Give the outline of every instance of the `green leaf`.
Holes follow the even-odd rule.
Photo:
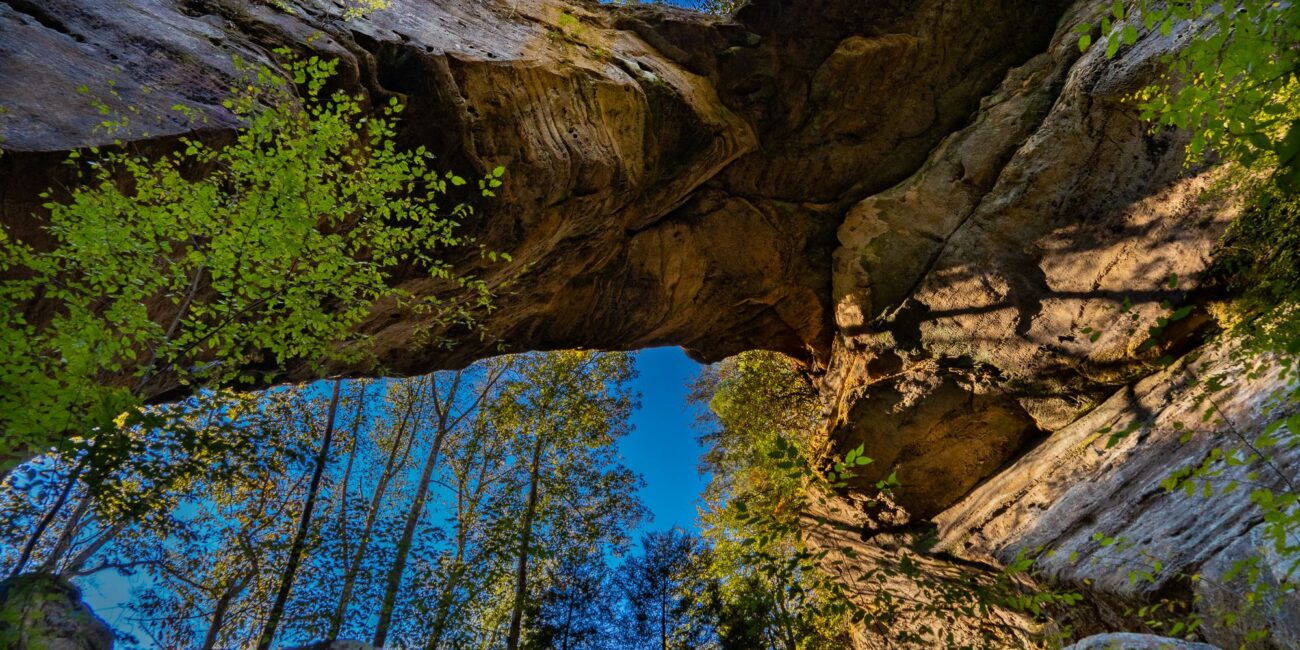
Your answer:
[[[1263,150],[1273,150],[1273,144],[1269,138],[1260,131],[1249,131],[1242,136],[1255,148]]]
[[[1280,166],[1275,174],[1274,181],[1276,185],[1280,190],[1289,194],[1296,194],[1300,193],[1300,164],[1296,164],[1294,161],[1288,166]]]

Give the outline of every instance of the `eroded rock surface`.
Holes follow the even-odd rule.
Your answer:
[[[102,119],[78,86],[105,96],[111,79],[123,105],[140,109],[138,138],[158,148],[191,129],[168,108],[178,103],[205,110],[216,132],[233,125],[218,103],[235,76],[231,56],[262,63],[270,49],[287,44],[342,59],[341,81],[380,103],[397,96],[408,104],[399,140],[407,146],[427,145],[448,167],[467,173],[505,166],[510,176],[502,199],[486,206],[475,228],[485,246],[513,254],[513,263],[489,266],[466,254],[461,267],[485,274],[500,293],[485,336],[460,332],[455,350],[413,346],[411,316],[383,310],[364,328],[374,335],[385,370],[407,374],[466,362],[499,350],[680,345],[707,361],[756,347],[782,350],[811,363],[825,363],[831,342],[829,256],[844,207],[911,174],[938,140],[962,125],[1004,73],[1041,49],[1064,3],[1017,0],[964,4],[929,0],[892,4],[759,0],[729,21],[663,7],[629,8],[548,0],[438,2],[401,0],[365,18],[343,21],[328,1],[296,3],[293,15],[270,6],[231,0],[12,3],[0,4],[0,88],[8,112],[0,122],[6,149],[0,194],[4,220],[29,237],[38,231],[31,214],[63,151],[108,140],[94,128]],[[412,277],[404,282],[419,293],[439,288]]]
[[[1260,607],[1234,631],[1218,617],[1243,605],[1241,586],[1222,579],[1235,562],[1269,552],[1258,536],[1262,521],[1248,489],[1222,492],[1231,481],[1285,492],[1289,479],[1300,472],[1300,453],[1280,449],[1271,463],[1217,464],[1223,473],[1212,480],[1213,498],[1205,496],[1200,481],[1193,492],[1171,491],[1161,483],[1179,468],[1198,466],[1214,453],[1247,453],[1265,426],[1296,406],[1276,403],[1278,384],[1275,371],[1251,376],[1223,349],[1214,347],[1119,391],[1088,414],[1056,433],[936,518],[940,537],[937,550],[998,565],[1013,560],[1019,553],[1038,554],[1038,549],[1051,549],[1037,559],[1038,570],[1089,595],[1092,624],[1115,630],[1138,624],[1134,609],[1168,597],[1191,606],[1194,592],[1210,639],[1229,647],[1241,644],[1246,629],[1274,628],[1274,640],[1257,647],[1291,647],[1299,600],[1292,594]],[[1103,546],[1093,537],[1099,533],[1116,541]],[[1265,563],[1265,570],[1284,572],[1275,560]],[[1151,579],[1133,579],[1145,571]]]
[[[1208,639],[1236,648],[1248,629],[1269,629],[1273,638],[1260,647],[1290,647],[1294,632],[1294,596],[1280,597],[1234,627],[1220,617],[1241,604],[1232,587],[1215,578],[1251,555],[1268,553],[1258,542],[1259,512],[1243,490],[1208,505],[1203,497],[1167,493],[1161,480],[1243,435],[1252,439],[1267,421],[1265,403],[1284,386],[1270,374],[1246,380],[1221,349],[1202,349],[1166,372],[1153,363],[1162,355],[1178,356],[1203,341],[1207,317],[1194,311],[1168,328],[1158,346],[1145,346],[1148,325],[1180,306],[1202,304],[1196,283],[1224,229],[1239,210],[1229,199],[1207,193],[1215,172],[1184,169],[1179,134],[1152,134],[1121,98],[1150,80],[1157,59],[1189,35],[1148,36],[1109,62],[1096,48],[1080,57],[1071,30],[1093,7],[1079,2],[1065,15],[1047,52],[1010,71],[970,125],[944,140],[915,175],[852,206],[839,230],[832,285],[837,334],[828,371],[821,379],[830,436],[843,452],[860,445],[876,460],[858,480],[861,491],[893,472],[902,484],[895,496],[916,525],[929,518],[939,525],[939,544],[924,551],[939,576],[965,562],[992,568],[1048,550],[1034,567],[1086,596],[1092,610],[1074,614],[1079,632],[1142,628],[1137,609],[1165,599],[1203,615]],[[869,513],[830,545],[850,547],[863,557],[898,544]],[[1300,457],[1290,452],[1269,475],[1271,488],[1286,490],[1285,478],[1300,472]],[[1206,399],[1217,400],[1226,421],[1199,425]],[[1226,392],[1207,399],[1204,378],[1234,376]],[[1162,563],[1155,580],[1130,580],[1134,568],[1150,570],[1153,559]],[[1136,432],[1108,448],[1109,434],[1132,426]],[[1104,548],[1093,538],[1098,533],[1127,542]],[[900,538],[916,542],[915,528],[904,527]],[[1207,578],[1193,589],[1186,586],[1192,574]],[[1236,469],[1242,481],[1254,467]],[[896,525],[896,511],[881,516]]]
[[[922,518],[938,513],[1013,456],[1028,441],[1062,427],[1118,386],[1147,372],[1144,365],[1169,349],[1140,350],[1149,323],[1168,311],[1162,304],[1184,304],[1223,229],[1235,214],[1234,206],[1200,200],[1209,175],[1186,173],[1178,134],[1153,134],[1121,100],[1122,93],[1147,83],[1151,60],[1177,39],[1148,38],[1110,62],[1095,48],[1080,58],[1072,28],[1085,19],[1092,4],[1080,2],[1067,14],[1046,53],[1011,71],[970,125],[942,142],[919,172],[902,183],[853,205],[840,228],[833,277],[838,338],[823,390],[834,397],[829,415],[844,450],[863,443],[870,457],[891,459],[864,478],[869,483],[896,469],[904,502]],[[1192,317],[1179,326],[1191,331],[1200,319]]]

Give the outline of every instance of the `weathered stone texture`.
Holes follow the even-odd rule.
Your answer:
[[[900,472],[903,502],[922,516],[934,515],[994,471],[1039,433],[1060,429],[1116,387],[1147,372],[1145,363],[1196,338],[1174,336],[1165,348],[1139,352],[1148,325],[1167,310],[1160,305],[1186,302],[1220,235],[1237,210],[1230,204],[1199,201],[1210,174],[1186,174],[1178,134],[1153,134],[1119,98],[1119,89],[1140,87],[1160,46],[1144,41],[1109,63],[1097,48],[1080,57],[1072,30],[1092,4],[1080,3],[1063,19],[1047,52],[1010,72],[970,125],[946,139],[912,178],[852,206],[840,228],[832,281],[838,337],[824,384],[834,436],[845,450],[864,443],[868,456],[900,460],[875,467],[876,473]],[[1191,317],[1182,326],[1188,331],[1203,320]],[[967,404],[957,404],[957,392],[968,395]]]
[[[264,63],[271,48],[287,44],[342,60],[341,82],[379,103],[398,96],[407,103],[400,138],[406,146],[427,145],[449,167],[467,174],[503,165],[510,171],[505,190],[472,227],[484,245],[514,256],[510,264],[488,265],[471,253],[457,257],[464,271],[481,273],[501,291],[485,333],[443,332],[460,342],[454,350],[413,344],[413,317],[381,309],[363,329],[373,334],[386,372],[410,373],[457,365],[500,350],[681,345],[699,359],[713,360],[754,347],[782,350],[808,362],[824,363],[831,342],[829,257],[843,207],[912,173],[937,141],[962,124],[1009,67],[1033,56],[1048,36],[1062,3],[1014,0],[965,5],[931,0],[895,4],[754,2],[731,21],[663,7],[624,7],[539,0],[446,3],[404,0],[365,18],[340,22],[334,5],[323,1],[298,3],[292,15],[270,6],[231,0],[0,3],[0,91],[10,112],[0,120],[8,154],[0,160],[0,210],[21,234],[37,235],[35,192],[57,180],[57,152],[108,140],[94,129],[101,119],[79,87],[104,96],[112,79],[122,104],[142,111],[132,135],[158,149],[191,129],[168,109],[178,103],[207,111],[212,132],[233,126],[218,102],[236,76],[231,56]],[[440,289],[414,276],[398,280],[418,293]]]

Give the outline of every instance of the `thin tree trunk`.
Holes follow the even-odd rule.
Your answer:
[[[30,559],[33,552],[40,539],[56,517],[58,513],[66,503],[71,492],[75,486],[87,464],[88,457],[83,457],[78,463],[68,478],[67,482],[51,508],[39,522],[36,528],[26,542],[14,567],[9,575],[10,578],[17,577]]]
[[[561,643],[561,650],[569,650],[569,638],[572,625],[573,603],[574,594],[570,592],[566,601],[566,613],[564,631]]]
[[[793,630],[790,627],[790,621],[791,617],[785,602],[784,595],[778,595],[774,600],[780,614],[780,629],[782,639],[786,646],[786,650],[797,650],[797,641],[794,636]]]
[[[359,382],[360,389],[357,396],[357,404],[349,431],[351,443],[347,462],[341,483],[341,503],[339,511],[339,534],[342,545],[342,552],[345,567],[350,554],[347,543],[346,525],[348,518],[349,503],[348,492],[359,440],[358,439],[365,404],[366,382]]]
[[[94,542],[82,550],[70,561],[63,568],[60,572],[61,575],[74,575],[101,549],[125,529],[132,520],[124,518],[115,523],[96,538]]]
[[[327,642],[336,640],[346,619],[351,597],[360,568],[365,556],[383,497],[392,478],[408,420],[412,414],[409,407],[403,414],[396,430],[392,446],[367,510],[366,519],[354,558],[345,544],[343,563],[345,570],[343,589],[330,622],[330,626],[326,636]],[[357,445],[356,437],[364,404],[364,386],[353,423],[353,444],[342,488],[344,498],[339,523],[341,539],[346,540],[346,527],[344,516],[347,506],[346,498],[351,468]],[[410,451],[408,444],[402,458]]]
[[[342,592],[334,615],[331,620],[331,626],[327,639],[332,641],[336,639],[346,618],[351,598],[360,569],[366,556],[383,499],[395,473],[394,468],[404,464],[414,437],[414,429],[418,428],[418,419],[410,426],[411,435],[406,437],[407,443],[402,455],[402,460],[398,461],[397,452],[407,428],[408,419],[412,414],[409,408],[398,426],[396,438],[385,467],[370,503],[360,542],[352,561],[349,565]]]
[[[534,446],[530,469],[530,483],[522,529],[519,555],[517,560],[515,593],[507,642],[507,650],[518,650],[522,626],[522,613],[527,591],[527,573],[533,522],[537,506],[541,456],[544,440],[543,432],[539,430]]]
[[[352,470],[356,456],[357,448],[357,441],[355,436],[356,428],[355,425],[352,429],[353,435],[343,476],[339,484],[340,502],[337,533],[340,543],[340,552],[343,566],[346,567],[351,554],[348,542],[347,527],[349,505],[348,500],[348,495]]]
[[[465,567],[458,561],[455,567],[443,585],[443,589],[438,601],[432,629],[425,644],[425,650],[435,650],[439,647],[446,629],[454,593],[465,573]]]
[[[668,650],[667,619],[667,599],[668,581],[666,580],[660,586],[660,623],[661,645],[661,650]]]
[[[253,575],[251,571],[245,574],[243,578],[227,587],[223,592],[217,603],[209,626],[200,650],[213,650],[218,640],[231,604],[238,595],[243,592]]]
[[[51,572],[56,568],[57,564],[68,551],[79,529],[81,520],[89,508],[92,500],[90,494],[86,493],[82,497],[60,534],[51,553],[42,564],[39,571],[44,572]]]
[[[473,402],[453,420],[451,414],[463,377],[462,371],[456,371],[445,399],[439,399],[435,375],[430,375],[431,398],[437,417],[435,438],[430,448],[412,504],[408,511],[402,536],[398,544],[395,557],[387,577],[385,594],[381,604],[378,621],[371,645],[381,648],[386,640],[405,566],[412,545],[415,530],[422,515],[429,488],[442,446],[447,434],[458,426],[471,413],[476,412],[509,366],[505,364],[487,376]]]
[[[449,576],[442,586],[431,631],[425,645],[425,650],[437,650],[447,627],[455,592],[464,576],[466,569],[465,555],[469,542],[470,527],[473,523],[486,488],[486,476],[489,459],[487,452],[481,453],[478,444],[468,447],[469,458],[479,458],[481,462],[474,490],[470,492],[469,485],[470,479],[468,472],[473,466],[468,467],[465,473],[457,473],[456,551],[452,563],[453,568]],[[482,421],[483,415],[480,410],[477,417]]]
[[[102,532],[87,546],[80,551],[58,571],[59,575],[65,575],[70,576],[77,575],[95,554],[125,530],[130,525],[136,522],[136,516],[129,511],[119,516],[118,520]],[[163,490],[156,485],[139,498],[139,503],[144,504],[149,503],[154,496],[162,494]]]
[[[402,534],[397,546],[395,556],[386,580],[386,587],[372,644],[378,648],[382,648],[386,640],[404,570],[413,542],[414,532],[423,513],[428,491],[448,427],[448,422],[451,405],[459,386],[461,373],[457,372],[449,393],[445,410],[439,406],[436,384],[432,385],[432,397],[438,417],[434,440],[431,444],[413,500],[407,514]],[[429,382],[434,382],[432,374]]]
[[[216,605],[213,616],[200,650],[213,650],[218,640],[221,628],[224,626],[224,620],[228,609],[233,597],[231,588],[227,588],[222,594]]]
[[[325,464],[327,463],[340,391],[341,381],[336,379],[334,383],[325,431],[296,533],[290,548],[286,566],[281,578],[279,589],[268,618],[257,645],[258,650],[269,650],[275,636],[277,628],[284,611],[300,561]]]

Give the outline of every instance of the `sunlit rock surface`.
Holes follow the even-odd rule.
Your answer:
[[[1040,548],[1054,551],[1038,560],[1037,567],[1061,582],[1088,593],[1091,623],[1120,630],[1136,623],[1132,605],[1154,603],[1165,596],[1188,600],[1196,593],[1210,640],[1230,648],[1242,644],[1246,629],[1272,628],[1274,639],[1252,647],[1293,648],[1299,601],[1294,594],[1260,607],[1235,632],[1216,621],[1216,614],[1243,606],[1242,588],[1223,579],[1234,563],[1261,552],[1267,560],[1269,546],[1258,537],[1263,522],[1247,488],[1206,499],[1199,486],[1193,494],[1168,490],[1160,484],[1177,469],[1200,465],[1216,447],[1232,447],[1257,438],[1267,424],[1297,406],[1276,403],[1276,371],[1252,377],[1220,347],[1197,351],[1169,368],[1120,390],[1081,419],[1060,430],[936,518],[940,539],[937,550],[992,563],[1003,563]],[[1232,481],[1285,492],[1289,478],[1300,474],[1300,454],[1294,450],[1279,452],[1271,467],[1220,464],[1224,473],[1214,481],[1216,492]],[[1283,563],[1273,557],[1263,569],[1284,576]],[[1121,542],[1103,548],[1092,538],[1097,532]],[[1152,579],[1132,579],[1134,572],[1151,572]],[[1199,583],[1189,587],[1186,576],[1200,575]]]
[[[1153,134],[1121,100],[1122,92],[1143,86],[1151,69],[1144,63],[1165,45],[1143,41],[1108,63],[1099,48],[1080,56],[1072,28],[1086,17],[1091,3],[1080,3],[1066,15],[1046,52],[1010,72],[968,126],[942,142],[918,172],[900,184],[853,205],[840,228],[833,276],[837,339],[824,390],[834,398],[829,415],[844,450],[865,443],[867,455],[888,461],[874,468],[878,474],[897,470],[904,502],[922,517],[937,513],[998,468],[1028,442],[1066,425],[1119,386],[1148,373],[1146,364],[1171,350],[1138,351],[1150,323],[1167,311],[1161,304],[1186,304],[1217,240],[1236,211],[1233,206],[1197,200],[1210,180],[1182,168],[1182,146],[1176,134]],[[1172,345],[1185,347],[1197,339],[1171,332]],[[1205,319],[1192,316],[1179,327],[1190,331]]]

